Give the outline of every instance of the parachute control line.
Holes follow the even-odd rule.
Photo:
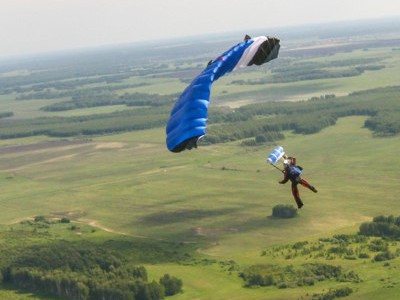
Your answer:
[[[278,57],[280,39],[263,36],[252,38],[246,35],[244,41],[231,48],[214,60],[209,62],[207,66],[191,83],[182,93],[172,109],[169,120],[166,127],[166,140],[167,148],[173,152],[180,152],[187,149],[197,148],[197,140],[206,134],[206,125],[208,118],[208,109],[212,84],[216,80],[227,73],[242,67],[264,64]]]

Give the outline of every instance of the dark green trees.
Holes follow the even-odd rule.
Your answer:
[[[170,274],[166,274],[161,278],[160,279],[160,283],[165,289],[165,295],[167,296],[171,296],[176,294],[182,292],[182,280],[179,279],[175,277],[168,275]]]

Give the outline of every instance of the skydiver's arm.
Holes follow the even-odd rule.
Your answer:
[[[278,182],[281,184],[286,184],[284,183],[288,182],[289,178],[288,173],[285,169],[285,171],[283,171],[284,175],[284,178],[280,181]]]

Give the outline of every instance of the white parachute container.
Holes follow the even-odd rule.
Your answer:
[[[273,165],[277,165],[276,164],[285,154],[283,147],[279,146],[278,146],[268,155],[267,160],[267,162]]]

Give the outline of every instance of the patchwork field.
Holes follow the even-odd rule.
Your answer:
[[[400,65],[399,36],[385,35],[381,45],[367,48],[370,36],[346,37],[350,42],[332,39],[318,40],[297,48],[291,42],[276,62],[269,67],[234,73],[219,80],[213,88],[213,109],[210,118],[238,113],[249,104],[314,99],[308,103],[324,106],[328,101],[325,95],[333,95],[332,107],[315,111],[313,115],[334,116],[336,121],[309,134],[296,134],[294,130],[281,130],[286,138],[245,147],[241,142],[255,137],[249,136],[224,143],[203,144],[197,149],[176,154],[166,151],[164,122],[147,124],[151,118],[167,118],[174,98],[204,66],[205,57],[214,55],[221,45],[210,43],[211,50],[203,54],[199,48],[188,64],[169,50],[162,59],[149,50],[149,60],[137,62],[135,54],[125,64],[107,65],[103,69],[86,69],[76,78],[61,69],[41,69],[4,66],[0,74],[0,112],[12,112],[11,116],[0,118],[0,229],[0,279],[4,282],[7,266],[18,266],[36,248],[40,252],[65,244],[72,249],[81,245],[92,251],[109,251],[130,267],[140,265],[146,267],[149,282],[169,273],[183,281],[183,291],[167,298],[176,300],[193,299],[333,299],[344,295],[348,299],[395,299],[400,292],[400,245],[398,240],[376,237],[348,241],[348,236],[357,236],[360,225],[380,215],[400,217],[400,169],[398,122],[399,105],[387,106],[396,102],[396,88]],[[288,154],[296,156],[304,177],[318,189],[317,195],[300,186],[300,193],[305,204],[294,219],[272,218],[272,208],[279,204],[294,205],[289,184],[279,185],[282,174],[266,163],[266,155],[278,144],[283,146]],[[385,87],[372,93],[380,102],[370,109],[356,106],[356,112],[342,115],[333,109],[358,98],[342,97],[351,93]],[[4,283],[0,286],[0,299],[76,299],[72,296],[61,298]],[[390,120],[373,131],[366,127],[366,120]],[[277,111],[288,118],[307,113],[288,106],[286,115]],[[271,274],[274,283],[250,284],[257,274],[266,282]],[[247,124],[276,116],[255,115]],[[385,251],[391,254],[390,259],[378,260],[375,255]],[[236,124],[217,120],[211,126],[227,125],[234,128]],[[138,123],[140,129],[125,127],[126,120]],[[100,132],[89,131],[97,124],[104,129]],[[59,269],[68,272],[76,271],[69,265]],[[42,109],[58,103],[55,111]],[[383,250],[373,250],[377,243]],[[107,76],[106,84],[100,76]],[[59,223],[66,218],[70,223]],[[326,270],[336,275],[325,275]]]

